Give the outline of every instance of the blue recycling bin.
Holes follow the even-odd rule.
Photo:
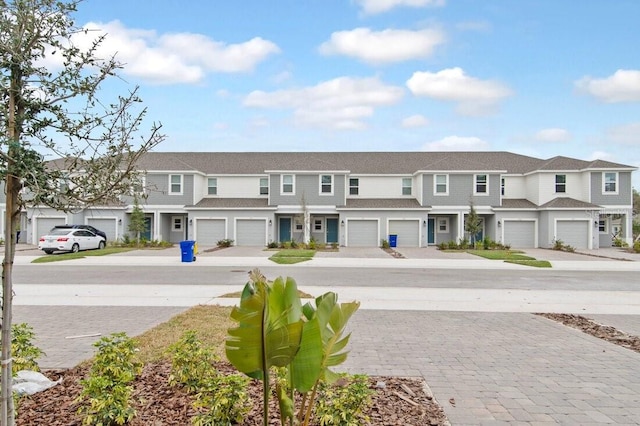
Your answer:
[[[397,247],[397,235],[395,234],[390,234],[389,237],[389,243],[390,247],[394,248]]]
[[[181,254],[181,262],[192,262],[196,259],[194,254],[195,240],[186,240],[180,242]]]

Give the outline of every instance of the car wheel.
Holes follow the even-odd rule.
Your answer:
[[[73,253],[75,253],[79,252],[79,245],[76,243],[77,244],[73,244],[71,251]]]
[[[47,255],[53,254],[54,251],[52,250],[43,250],[45,254],[49,254]]]
[[[104,249],[105,247],[105,241],[100,241],[99,244],[98,249]]]

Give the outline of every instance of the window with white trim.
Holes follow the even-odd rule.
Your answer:
[[[357,178],[350,178],[349,181],[349,194],[352,195],[358,195],[359,193],[359,179]]]
[[[208,190],[208,195],[217,195],[217,178],[208,178],[208,184],[207,182]]]
[[[484,174],[479,174],[474,176],[474,194],[481,194],[485,195],[488,194],[488,175]]]
[[[333,176],[331,175],[320,175],[320,194],[325,195],[332,195],[333,193]]]
[[[440,233],[448,233],[449,231],[449,218],[437,218],[437,232]]]
[[[169,194],[172,194],[177,195],[182,194],[183,188],[182,190],[183,184],[183,175],[179,175],[175,174],[177,175],[170,175],[169,178]]]
[[[603,193],[608,194],[618,194],[618,172],[603,172]]]
[[[313,230],[318,232],[322,232],[323,230],[323,223],[324,223],[323,219],[319,218],[321,219],[314,219],[313,226]]]
[[[505,194],[505,178],[501,178],[501,195],[504,196]]]
[[[297,231],[302,231],[303,229],[303,223],[302,218],[298,217],[295,217],[294,220],[294,229]]]
[[[412,193],[412,178],[402,178],[402,195],[411,195]]]
[[[434,182],[435,190],[434,188],[434,193],[437,195],[448,195],[448,175],[444,174],[438,174],[440,175],[435,175]]]
[[[183,218],[181,217],[173,217],[172,220],[172,229],[175,231],[181,231],[183,228]]]
[[[268,178],[264,177],[266,178],[260,178],[260,195],[268,195],[269,193]]]
[[[566,175],[564,174],[559,174],[555,175],[555,192],[558,193],[565,193],[566,191]]]
[[[295,180],[294,175],[282,175],[281,194],[291,194],[291,195],[295,193]]]

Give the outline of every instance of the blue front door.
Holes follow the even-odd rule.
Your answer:
[[[279,221],[279,242],[282,242],[291,241],[291,218],[280,218]]]
[[[326,243],[338,243],[338,218],[326,218]]]
[[[429,217],[428,222],[428,239],[427,243],[430,244],[435,244],[435,219]]]
[[[144,220],[145,228],[144,226],[144,231],[140,234],[140,238],[147,241],[151,241],[151,226],[152,218],[150,217],[145,217]]]

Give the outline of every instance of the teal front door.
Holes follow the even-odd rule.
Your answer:
[[[428,222],[428,231],[427,229],[428,235],[428,239],[427,243],[430,244],[435,244],[435,219],[431,218],[429,218],[427,222]]]
[[[280,218],[279,221],[279,242],[282,242],[291,241],[291,218]]]
[[[145,217],[144,220],[145,228],[144,226],[144,231],[140,234],[140,238],[147,241],[151,241],[151,226],[152,218],[150,217]]]
[[[326,243],[338,243],[338,218],[326,218]]]

